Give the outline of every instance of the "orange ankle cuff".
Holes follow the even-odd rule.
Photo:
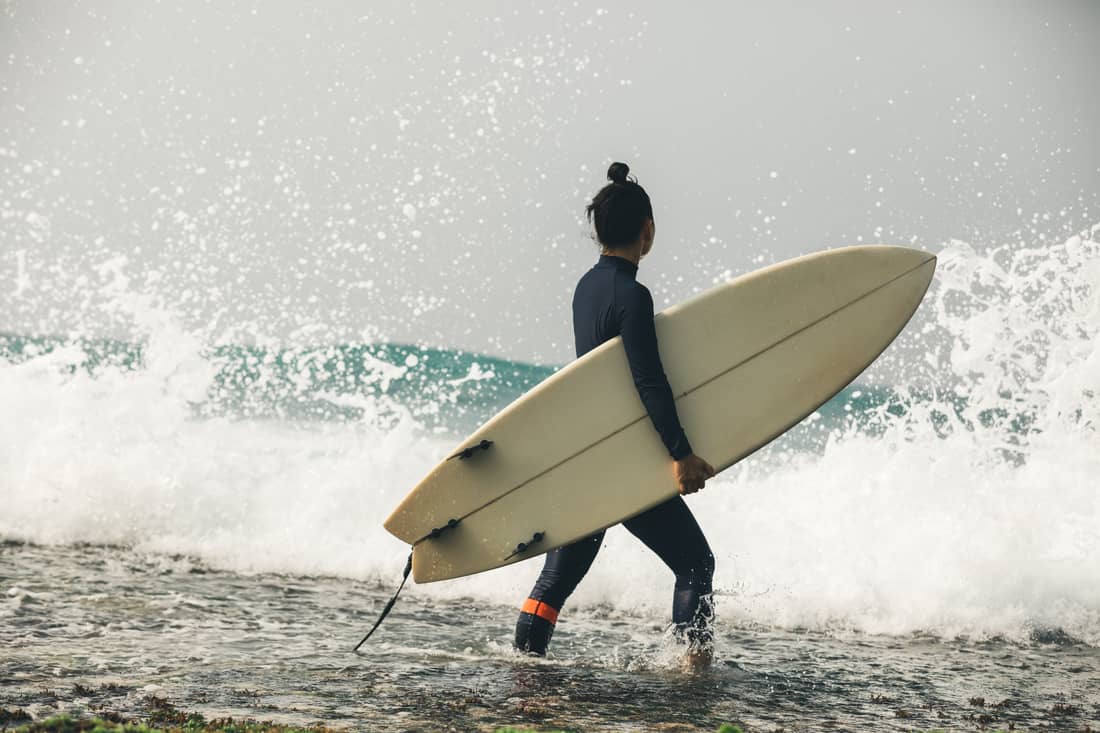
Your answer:
[[[537,616],[546,620],[552,624],[556,624],[558,616],[558,610],[538,600],[529,597],[524,603],[521,609],[524,612]]]

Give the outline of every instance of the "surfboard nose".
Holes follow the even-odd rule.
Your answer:
[[[883,285],[897,279],[905,279],[920,292],[922,298],[931,283],[938,261],[935,254],[919,249],[895,245],[873,244],[842,248],[838,251],[850,251],[864,257],[888,261],[889,265],[879,274],[883,279]],[[919,299],[914,306],[914,310],[919,303]],[[829,250],[834,253],[839,250]],[[888,276],[892,271],[893,277]]]
[[[937,258],[935,254],[919,249],[897,245],[879,244],[871,244],[840,248],[839,252],[845,250],[859,251],[867,255],[888,258],[902,273],[928,264],[934,269]],[[828,250],[836,253],[839,250]]]
[[[893,247],[892,249],[900,250],[899,255],[899,260],[904,259],[905,264],[910,264],[911,268],[907,274],[914,278],[918,282],[924,281],[920,290],[922,298],[930,285],[935,273],[938,261],[936,255],[925,251],[912,248],[900,247]]]

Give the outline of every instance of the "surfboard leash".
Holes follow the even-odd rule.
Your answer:
[[[411,571],[413,557],[410,551],[403,573],[402,579],[400,584],[393,596],[388,602],[382,611],[379,617],[364,638],[354,647],[353,652],[357,652],[360,647],[367,641],[391,611]]]
[[[402,576],[402,580],[393,596],[384,607],[379,617],[364,638],[354,647],[353,652],[357,652],[362,645],[368,640],[388,615],[394,606],[411,572],[414,554],[410,551]],[[432,529],[430,533],[416,542],[413,546],[424,540],[437,538],[447,530],[452,530],[459,525],[461,520],[452,518],[444,526]]]

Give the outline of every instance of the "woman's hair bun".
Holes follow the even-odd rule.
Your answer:
[[[622,162],[613,162],[606,173],[610,182],[602,187],[586,208],[586,216],[594,225],[597,241],[606,248],[619,248],[627,246],[637,241],[647,219],[653,219],[652,206],[648,195],[634,177],[629,177],[629,166]]]
[[[614,183],[622,183],[626,182],[629,171],[629,167],[627,164],[620,162],[613,162],[609,168],[607,174],[607,178]]]

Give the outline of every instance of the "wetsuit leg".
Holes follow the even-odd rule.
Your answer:
[[[589,569],[602,543],[604,530],[572,543],[548,552],[543,568],[528,598],[523,605],[516,627],[515,646],[519,650],[539,655],[544,655],[551,636],[561,607]]]
[[[714,614],[712,595],[712,581],[714,569],[714,557],[698,524],[682,497],[678,496],[624,522],[624,526],[658,555],[675,574],[675,585],[672,616],[678,635],[685,635],[692,645],[710,647],[713,641],[712,621]]]

